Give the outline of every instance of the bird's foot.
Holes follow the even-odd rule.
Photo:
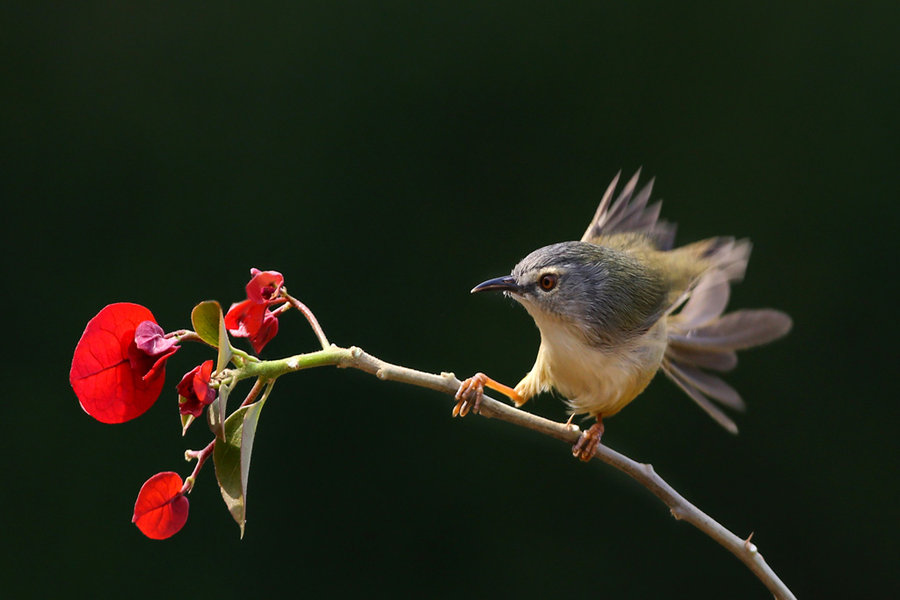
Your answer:
[[[580,437],[573,446],[572,451],[573,456],[581,460],[586,462],[592,459],[596,452],[604,432],[604,428],[602,418],[598,417],[596,422],[589,428],[581,433]]]
[[[480,372],[462,382],[455,396],[457,402],[452,411],[453,416],[464,416],[470,412],[479,413],[484,394],[484,388],[488,387],[505,395],[509,398],[518,406],[524,404],[527,399],[522,397],[516,390],[494,380]]]
[[[484,373],[476,373],[475,375],[465,380],[461,383],[455,396],[457,402],[452,411],[453,417],[459,416],[464,417],[471,411],[477,414],[480,410],[480,406],[483,398],[485,384],[488,378]]]

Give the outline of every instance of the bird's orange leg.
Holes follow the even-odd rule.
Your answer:
[[[453,416],[464,416],[470,412],[479,413],[485,386],[505,395],[509,398],[518,406],[527,401],[512,388],[494,380],[480,372],[462,382],[455,396],[457,402],[452,411]]]
[[[604,430],[604,426],[602,420],[602,415],[598,415],[597,420],[590,428],[582,432],[579,438],[573,446],[572,451],[572,455],[585,462],[592,459],[600,443]]]

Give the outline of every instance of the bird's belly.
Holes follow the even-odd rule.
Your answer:
[[[593,415],[611,416],[621,410],[645,389],[660,366],[665,349],[665,324],[653,328],[645,334],[625,346],[609,350],[601,349],[585,344],[579,340],[569,340],[563,344],[550,343],[544,347],[548,382],[566,399],[571,411],[576,414],[587,413]]]

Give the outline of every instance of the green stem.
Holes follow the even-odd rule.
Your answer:
[[[351,353],[349,349],[342,348],[335,346],[330,347],[319,351],[291,356],[283,359],[245,363],[243,367],[232,372],[237,380],[253,377],[257,377],[269,380],[273,380],[287,373],[323,366],[335,366],[351,358]]]
[[[232,359],[234,363],[234,357],[238,357],[244,361],[248,362],[258,362],[260,359],[246,352],[232,346],[231,345]],[[236,366],[242,366],[241,364]]]

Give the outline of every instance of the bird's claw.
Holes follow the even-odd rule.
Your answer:
[[[597,422],[587,429],[582,432],[579,438],[573,446],[572,451],[573,456],[581,460],[586,462],[592,459],[598,449],[604,430],[603,422],[599,417]]]
[[[458,416],[463,417],[467,415],[470,411],[477,414],[480,410],[480,406],[484,395],[484,386],[487,380],[487,376],[482,373],[478,373],[473,376],[463,381],[460,385],[455,397],[457,402],[452,411],[454,417]]]

